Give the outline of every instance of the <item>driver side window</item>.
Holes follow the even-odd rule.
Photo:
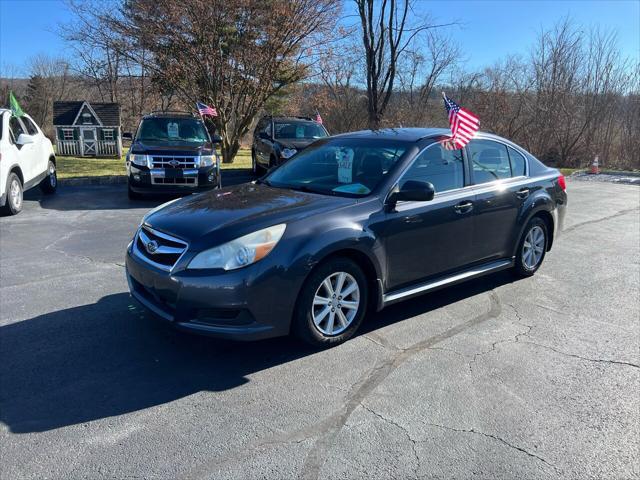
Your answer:
[[[446,150],[441,144],[437,143],[428,147],[421,153],[416,158],[411,166],[403,176],[399,183],[401,188],[406,181],[415,180],[432,183],[436,193],[461,188],[464,186],[464,167],[462,154],[462,150]]]

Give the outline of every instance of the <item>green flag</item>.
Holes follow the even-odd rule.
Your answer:
[[[24,113],[22,109],[16,99],[12,91],[10,91],[9,94],[9,100],[10,106],[13,116],[18,117],[20,117],[24,115]]]

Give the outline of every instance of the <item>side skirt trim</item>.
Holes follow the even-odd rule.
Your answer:
[[[387,293],[383,297],[383,304],[385,306],[412,296],[424,293],[487,274],[512,267],[514,264],[514,259],[504,259],[483,264],[473,268],[462,271],[452,275],[437,278],[421,284],[410,286],[400,290]]]

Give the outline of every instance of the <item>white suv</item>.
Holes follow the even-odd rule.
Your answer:
[[[13,116],[10,110],[0,108],[0,207],[8,214],[13,215],[18,213],[22,210],[23,198],[23,192],[39,184],[43,192],[48,194],[56,192],[57,183],[55,156],[51,141],[46,137],[32,119],[27,114],[20,117]]]

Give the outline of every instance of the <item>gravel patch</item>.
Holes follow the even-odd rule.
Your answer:
[[[595,182],[603,182],[625,184],[636,185],[640,185],[640,174],[633,172],[592,174],[584,172],[577,172],[568,177],[572,180]]]

